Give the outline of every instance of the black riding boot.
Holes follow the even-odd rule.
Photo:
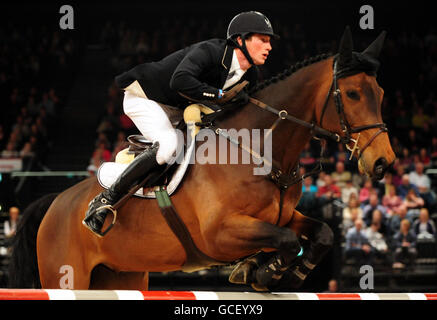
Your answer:
[[[102,228],[108,213],[114,213],[112,206],[114,204],[119,200],[137,183],[142,179],[143,179],[154,169],[161,166],[156,162],[156,154],[160,144],[156,142],[153,146],[143,152],[134,159],[117,179],[109,189],[104,191],[95,197],[89,204],[85,219],[82,222],[86,227],[96,234],[101,237],[105,235],[109,228],[104,232],[101,231]]]

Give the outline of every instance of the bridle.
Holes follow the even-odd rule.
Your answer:
[[[337,69],[338,63],[336,59],[334,59],[333,74],[333,79],[322,110],[320,121],[320,126],[322,126],[324,114],[327,108],[331,92],[333,92],[335,107],[340,120],[340,126],[344,135],[340,137],[338,141],[344,144],[347,149],[352,152],[349,161],[353,156],[356,151],[357,157],[359,160],[364,151],[376,138],[380,133],[389,132],[385,123],[378,123],[353,127],[351,127],[345,115],[343,102],[342,100],[341,91],[338,86],[338,78],[342,76],[342,71]],[[376,128],[380,128],[366,143],[361,149],[358,146],[359,137],[361,132],[367,130]],[[357,139],[352,138],[352,133],[358,133]],[[348,146],[352,141],[353,147]]]

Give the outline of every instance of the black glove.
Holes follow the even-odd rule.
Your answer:
[[[229,105],[238,106],[242,106],[248,103],[250,98],[247,92],[244,89],[242,90],[236,94],[237,95],[225,104]]]

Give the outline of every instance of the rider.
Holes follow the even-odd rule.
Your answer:
[[[123,105],[125,114],[131,119],[144,137],[148,140],[154,142],[153,146],[135,158],[110,188],[97,195],[90,203],[83,224],[95,234],[102,236],[101,230],[106,217],[111,210],[111,205],[115,204],[133,186],[153,170],[163,166],[170,161],[177,147],[177,135],[167,116],[158,103],[184,108],[192,101],[208,101],[220,104],[220,100],[226,96],[226,90],[245,80],[249,80],[249,88],[255,86],[258,78],[258,70],[256,66],[264,64],[272,48],[270,41],[272,37],[277,38],[267,17],[260,12],[250,11],[237,14],[228,25],[227,39],[213,39],[194,44],[184,49],[174,52],[160,61],[141,64],[115,78],[117,85],[125,90]],[[233,104],[242,105],[248,103],[248,94],[243,90],[231,100]]]

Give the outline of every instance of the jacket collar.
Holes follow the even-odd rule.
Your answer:
[[[229,73],[230,67],[231,66],[234,49],[233,46],[227,45],[226,46],[224,50],[224,53],[221,60],[221,65],[224,69],[221,73],[220,84],[220,88],[222,88],[225,83],[226,80]]]
[[[222,65],[228,72],[231,65],[234,49],[232,46],[228,45],[226,45],[223,56],[221,62]]]

